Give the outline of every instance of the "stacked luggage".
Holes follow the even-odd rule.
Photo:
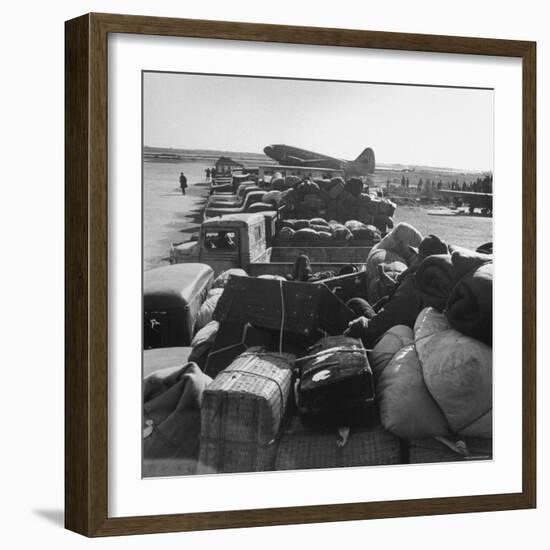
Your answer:
[[[156,319],[163,310],[166,316],[160,328],[163,340],[173,346],[144,352],[144,455],[147,475],[199,474],[365,466],[393,464],[483,460],[492,458],[492,257],[471,255],[459,250],[450,255],[432,254],[414,272],[408,264],[405,271],[423,306],[409,324],[392,323],[371,346],[362,335],[355,339],[348,328],[357,315],[345,303],[369,288],[368,272],[355,272],[314,283],[250,277],[236,272],[212,282],[212,274],[202,266],[196,285],[183,297],[179,282],[158,270],[146,283],[146,320]],[[396,279],[396,289],[375,312],[376,317],[398,299],[400,289],[405,288],[404,277]],[[419,237],[407,250],[421,250],[426,242]],[[397,228],[384,241],[396,241]],[[379,278],[386,270],[371,270]],[[170,342],[169,337],[178,333],[178,341]]]
[[[198,473],[219,473],[273,470],[278,439],[288,405],[291,392],[292,370],[292,355],[269,352],[262,348],[251,348],[238,357],[225,369],[218,374],[214,380],[205,390],[201,410],[201,428]]]

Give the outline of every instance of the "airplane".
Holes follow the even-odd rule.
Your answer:
[[[282,165],[291,166],[301,166],[321,168],[343,170],[346,176],[364,176],[374,173],[375,169],[375,158],[373,148],[367,148],[353,161],[342,160],[295,147],[282,144],[265,146],[264,151],[265,154]]]
[[[444,196],[451,197],[455,200],[459,200],[460,202],[468,204],[470,213],[473,215],[475,208],[478,208],[484,210],[488,213],[492,213],[493,209],[493,193],[485,193],[468,191],[454,190],[446,190],[442,189],[437,191],[439,193]]]

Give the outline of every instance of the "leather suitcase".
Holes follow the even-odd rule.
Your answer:
[[[375,394],[373,373],[368,362],[366,352],[360,340],[343,336],[324,338],[308,349],[306,356],[298,360],[300,375],[297,394],[298,407],[302,421],[308,425],[343,426],[359,426],[372,423],[376,413],[374,402]]]

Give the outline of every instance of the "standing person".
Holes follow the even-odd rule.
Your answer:
[[[180,181],[180,187],[182,192],[182,196],[186,194],[187,183],[187,179],[182,171],[180,174],[179,183]]]
[[[206,177],[206,181],[209,181],[210,179],[210,169],[208,168],[207,167],[205,171]]]

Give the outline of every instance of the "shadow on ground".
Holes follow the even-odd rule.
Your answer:
[[[49,522],[60,527],[64,527],[64,511],[61,509],[37,509],[33,511],[34,515],[40,517]]]

